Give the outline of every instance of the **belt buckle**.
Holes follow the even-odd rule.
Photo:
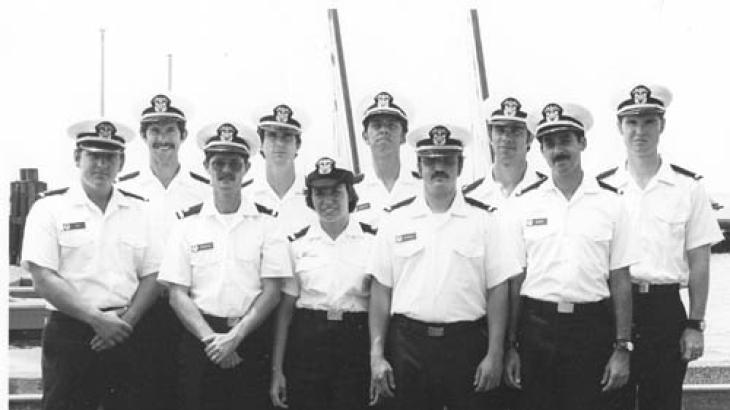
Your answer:
[[[327,320],[330,321],[342,321],[343,319],[343,311],[339,310],[328,310],[327,313]]]
[[[570,314],[574,312],[574,306],[576,306],[572,303],[566,302],[558,302],[557,308],[557,312],[560,313],[565,313]]]
[[[642,282],[638,284],[639,292],[639,293],[644,294],[649,293],[650,288],[650,284],[647,282]]]
[[[233,327],[240,321],[241,317],[227,317],[226,319],[226,323],[228,327],[232,328]]]
[[[443,336],[445,332],[445,328],[441,326],[428,326],[427,329],[427,335],[431,337],[441,337]]]

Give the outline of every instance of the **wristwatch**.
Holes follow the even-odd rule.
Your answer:
[[[702,332],[705,330],[705,321],[701,319],[687,319],[685,323],[685,328],[692,329]]]
[[[614,346],[614,350],[622,350],[631,353],[634,349],[634,345],[632,341],[628,339],[617,339],[616,341],[615,339],[613,346]]]

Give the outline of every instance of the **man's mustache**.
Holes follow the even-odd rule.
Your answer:
[[[174,144],[170,143],[153,143],[153,148],[174,148],[175,146]]]
[[[446,173],[442,171],[436,171],[431,175],[431,179],[439,178],[440,177],[445,178],[449,178],[449,175]]]
[[[553,157],[553,162],[561,161],[562,160],[566,160],[570,159],[570,155],[569,154],[561,153],[562,154],[558,154]]]

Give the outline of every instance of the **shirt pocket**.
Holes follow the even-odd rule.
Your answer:
[[[296,259],[294,268],[296,278],[299,282],[302,289],[308,291],[316,291],[325,294],[329,292],[333,278],[328,278],[326,262],[320,257],[304,256]]]
[[[143,273],[141,270],[146,246],[146,242],[139,237],[131,236],[122,236],[118,241],[119,268],[123,273],[131,275],[138,275]]]
[[[90,262],[94,256],[93,251],[94,246],[92,234],[86,229],[61,231],[58,237],[60,252],[61,267],[65,265],[75,270],[83,270],[90,265]]]
[[[676,210],[656,210],[654,213],[654,218],[658,230],[657,234],[661,235],[672,243],[678,241],[683,242],[685,236],[686,224],[688,218],[686,217],[680,212]]]

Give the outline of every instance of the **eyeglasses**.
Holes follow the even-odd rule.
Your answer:
[[[237,172],[241,170],[244,165],[244,161],[240,159],[230,159],[226,160],[222,159],[215,159],[210,163],[212,167],[215,171],[219,172],[223,170],[227,167],[231,169],[233,172]]]

